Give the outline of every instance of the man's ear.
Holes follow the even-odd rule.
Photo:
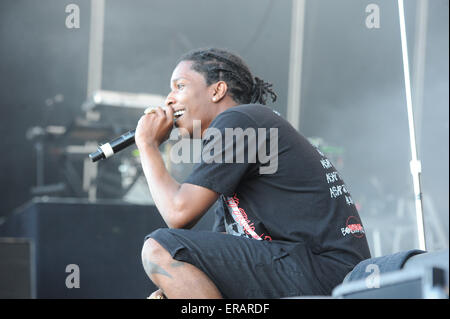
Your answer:
[[[213,85],[212,96],[212,98],[211,96],[213,102],[217,102],[224,98],[228,90],[228,87],[226,82],[224,81],[218,81]]]

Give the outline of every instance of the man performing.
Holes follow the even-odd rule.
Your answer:
[[[162,108],[141,117],[136,128],[135,141],[140,153],[142,165],[153,200],[168,227],[157,230],[146,236],[142,251],[143,266],[149,277],[159,289],[150,298],[277,298],[307,295],[330,295],[333,288],[341,283],[347,273],[359,262],[370,257],[365,231],[349,192],[337,171],[321,151],[313,146],[284,119],[265,105],[268,97],[274,102],[276,98],[271,85],[252,75],[249,69],[240,57],[225,50],[211,48],[191,51],[180,58],[171,77],[171,91],[167,97],[165,112]],[[173,179],[166,168],[158,148],[168,138],[173,126],[174,116],[180,130],[195,136],[195,123],[199,123],[202,142],[202,158],[182,185]],[[216,203],[216,219],[213,231],[194,231],[189,229]],[[237,134],[229,138],[231,132]]]

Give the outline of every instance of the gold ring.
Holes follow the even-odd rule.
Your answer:
[[[149,114],[157,112],[155,111],[157,110],[153,107],[147,107],[149,108],[145,109],[144,114]]]

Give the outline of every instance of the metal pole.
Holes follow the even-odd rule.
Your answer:
[[[416,11],[415,42],[414,48],[413,71],[412,85],[413,93],[413,101],[415,116],[415,121],[417,137],[417,147],[418,153],[420,153],[421,147],[422,116],[423,104],[424,79],[425,75],[426,52],[427,32],[428,10],[428,0],[418,0]]]
[[[419,249],[426,250],[425,236],[423,215],[422,202],[422,198],[420,182],[421,164],[417,157],[416,143],[414,125],[414,121],[412,105],[411,90],[407,43],[403,0],[398,0],[399,17],[401,38],[402,52],[404,75],[406,99],[409,128],[411,154],[410,169],[413,179],[414,193],[415,197],[416,215],[417,226],[419,245]]]
[[[36,179],[37,179],[36,186],[44,186],[44,143],[40,140],[38,140],[35,145],[36,151],[36,168],[37,172]]]
[[[102,64],[103,46],[104,24],[104,10],[105,4],[104,0],[91,0],[91,9],[90,32],[89,49],[88,72],[87,97],[89,99],[95,91],[101,89],[102,77]]]
[[[291,29],[290,52],[289,74],[288,89],[287,119],[295,129],[299,130],[301,98],[301,86],[302,64],[303,45],[304,25],[304,20],[305,0],[292,0],[292,16]]]
[[[89,51],[88,70],[87,97],[88,101],[93,95],[95,91],[101,90],[102,82],[102,65],[103,47],[104,25],[104,16],[105,4],[104,0],[91,0],[91,13],[90,28]],[[85,159],[83,167],[83,188],[88,191],[88,199],[93,202],[96,198],[97,188],[96,180],[97,174],[97,167]],[[92,115],[92,111],[88,110],[85,115],[89,119]],[[86,142],[86,146],[89,146],[90,142]]]

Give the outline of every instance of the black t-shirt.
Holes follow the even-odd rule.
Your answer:
[[[327,255],[333,259],[355,265],[360,260],[371,258],[363,226],[348,189],[337,171],[326,157],[284,119],[266,106],[250,104],[233,107],[221,113],[213,120],[202,139],[202,158],[185,182],[205,187],[221,194],[217,204],[215,230],[259,240],[272,240],[306,244],[314,254]]]

